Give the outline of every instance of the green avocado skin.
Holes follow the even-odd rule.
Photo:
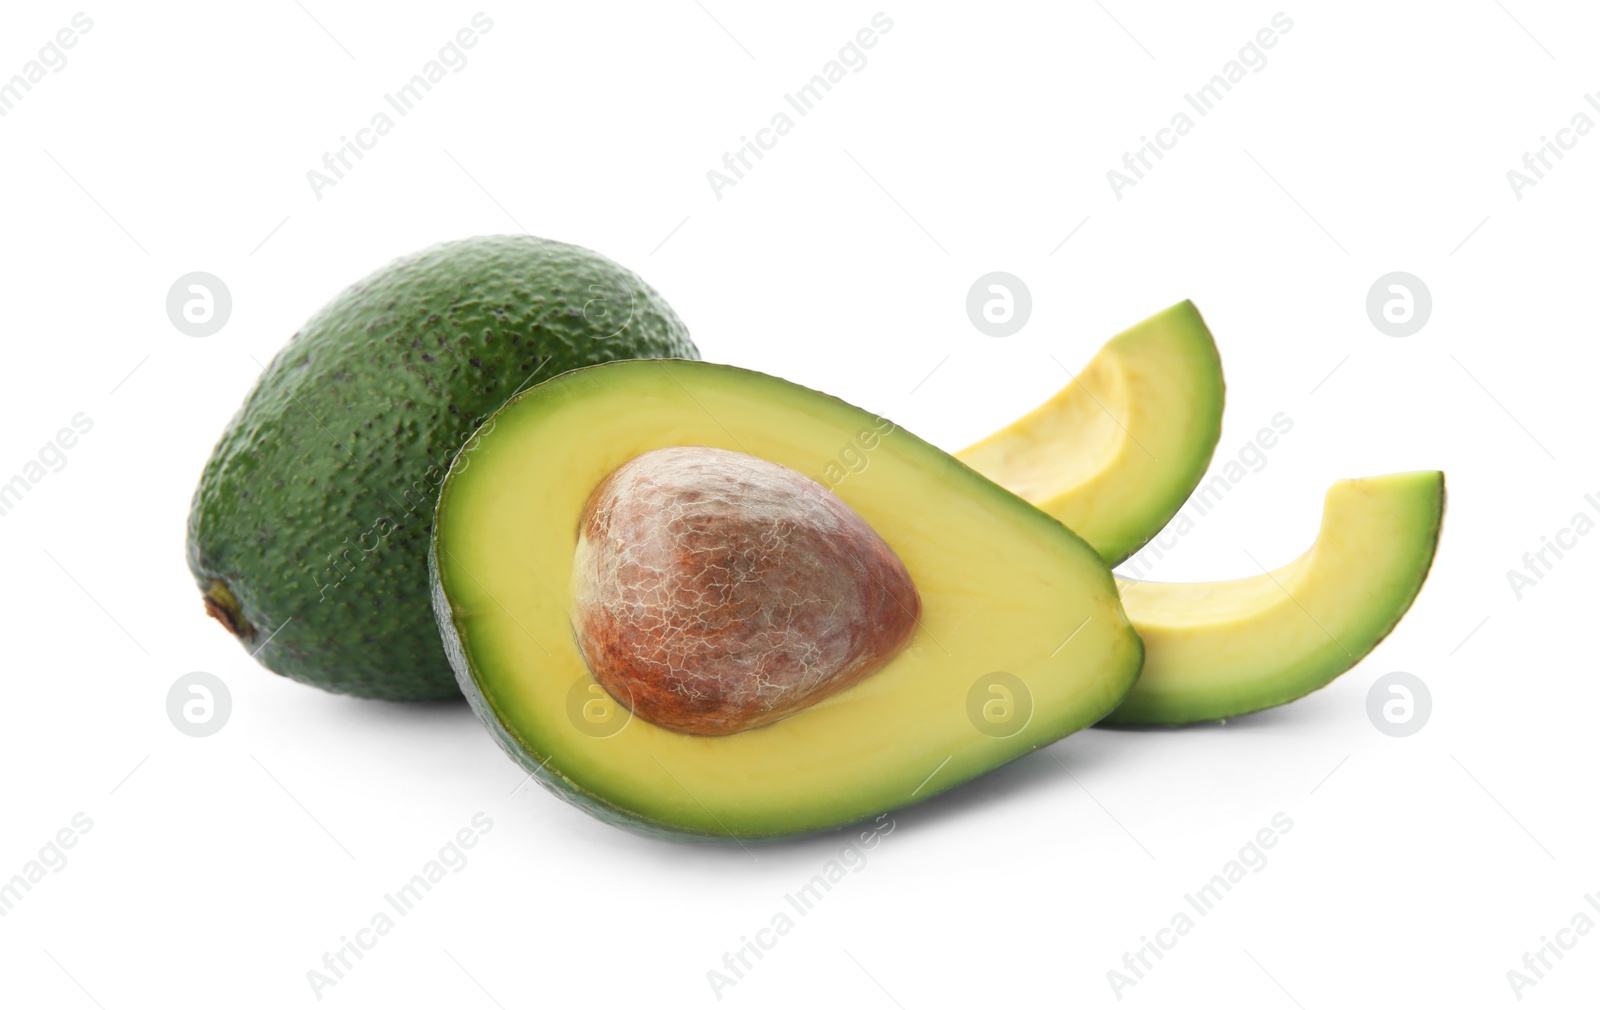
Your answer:
[[[223,434],[203,472],[188,520],[187,561],[205,599],[205,609],[233,632],[258,661],[278,674],[334,692],[395,701],[451,700],[460,694],[431,611],[427,550],[437,492],[453,456],[482,422],[519,390],[574,368],[622,358],[699,358],[684,326],[661,297],[633,273],[591,250],[527,236],[493,236],[445,243],[396,261],[343,292],[310,320],[272,361]]]

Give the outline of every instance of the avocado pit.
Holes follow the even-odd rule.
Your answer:
[[[768,726],[874,674],[908,643],[920,616],[921,600],[903,563],[862,517],[831,492],[793,469],[746,454],[702,446],[673,446],[644,453],[615,470],[594,490],[581,516],[573,574],[573,627],[588,669],[606,691],[644,720],[688,734],[721,735]]]

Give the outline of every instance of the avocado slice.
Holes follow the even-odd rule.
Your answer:
[[[1436,470],[1337,481],[1326,494],[1320,533],[1311,549],[1285,566],[1253,577],[1223,582],[1168,584],[1117,579],[1125,607],[1146,646],[1145,666],[1135,689],[1105,721],[1111,724],[1181,724],[1228,718],[1284,704],[1325,686],[1363,658],[1394,628],[1420,591],[1435,554],[1445,503],[1444,475]]]
[[[1120,702],[1138,675],[1143,651],[1122,610],[1113,579],[1097,553],[1061,524],[893,423],[819,392],[750,370],[687,361],[630,361],[572,371],[515,396],[462,448],[442,485],[429,557],[438,622],[463,691],[507,753],[541,783],[602,820],[651,832],[753,838],[805,833],[851,822],[931,797],[1099,720]],[[919,595],[921,611],[904,645],[870,675],[776,721],[720,736],[686,732],[653,722],[606,692],[586,664],[587,625],[573,615],[593,577],[579,537],[598,537],[587,518],[598,489],[625,479],[624,468],[666,447],[705,447],[785,467],[830,490],[893,551]]]
[[[1193,303],[1186,300],[1153,316],[1110,340],[1072,381],[1047,402],[1005,428],[955,454],[957,458],[1061,521],[1094,547],[1113,567],[1132,555],[1171,520],[1203,477],[1220,435],[1225,390],[1220,360],[1213,338]]]
[[[219,441],[198,484],[189,518],[187,554],[207,610],[269,670],[331,691],[387,700],[433,700],[460,696],[430,613],[426,553],[436,494],[452,457],[477,426],[516,391],[568,369],[619,358],[699,357],[681,321],[658,295],[634,273],[588,249],[525,235],[481,237],[441,244],[395,261],[343,292],[315,315],[270,363]]]

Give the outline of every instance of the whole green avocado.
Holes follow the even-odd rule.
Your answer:
[[[450,699],[460,694],[431,611],[427,554],[435,500],[452,458],[482,422],[516,392],[573,368],[624,358],[699,358],[683,324],[660,296],[632,272],[588,249],[528,236],[492,236],[441,244],[396,261],[346,290],[311,319],[273,360],[221,437],[201,477],[188,522],[188,563],[203,593],[205,608],[271,671],[330,691],[396,701]]]

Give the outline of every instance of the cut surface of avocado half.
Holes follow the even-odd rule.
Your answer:
[[[1220,435],[1224,385],[1219,356],[1211,335],[1194,304],[1186,300],[1117,335],[1054,397],[1017,421],[956,454],[960,460],[1054,516],[1098,550],[1113,566],[1135,553],[1177,513],[1205,473]]]
[[[1101,719],[1124,698],[1141,668],[1142,646],[1124,616],[1113,579],[1095,551],[1055,520],[889,421],[816,391],[756,372],[706,363],[670,360],[623,362],[571,372],[519,394],[483,425],[452,463],[437,505],[430,562],[438,622],[463,691],[509,755],[552,790],[603,820],[658,833],[763,837],[790,835],[841,825],[928,798]],[[737,452],[789,467],[835,493],[894,551],[920,594],[922,612],[908,643],[874,674],[778,722],[723,736],[694,735],[654,725],[616,702],[589,673],[573,628],[572,575],[580,518],[592,493],[625,463],[668,446],[701,446]]]
[[[1338,481],[1327,492],[1320,532],[1314,545],[1297,559],[1274,571],[1232,581],[1172,584],[1117,579],[1127,613],[1144,641],[1147,659],[1138,683],[1106,723],[1172,725],[1228,718],[1284,704],[1323,687],[1355,665],[1395,627],[1420,590],[1434,558],[1445,504],[1444,475],[1435,470]]]

